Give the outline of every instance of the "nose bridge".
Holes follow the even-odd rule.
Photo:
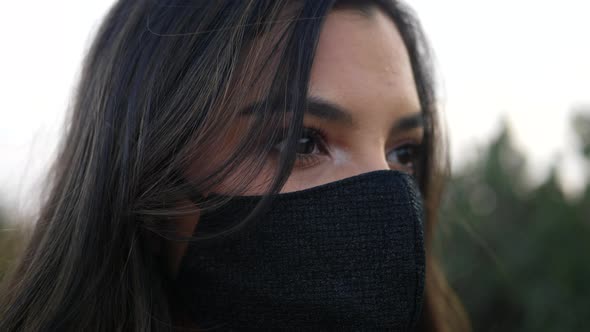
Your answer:
[[[334,151],[335,164],[330,173],[325,175],[332,180],[337,180],[371,172],[391,169],[386,157],[386,143],[387,139],[378,129],[373,131],[353,132],[348,137],[350,144],[344,149]]]

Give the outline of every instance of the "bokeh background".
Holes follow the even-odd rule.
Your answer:
[[[451,284],[457,291],[470,315],[475,331],[582,331],[590,329],[590,109],[590,2],[586,0],[494,0],[408,0],[418,14],[434,49],[441,93],[441,105],[447,124],[453,170],[441,215],[436,246]],[[109,0],[0,1],[0,30],[3,36],[0,57],[0,279],[26,236],[26,230],[38,207],[41,181],[56,148],[71,93],[76,81],[81,60],[101,19],[113,1]]]

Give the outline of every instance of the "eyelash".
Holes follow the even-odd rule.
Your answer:
[[[401,170],[411,173],[415,173],[416,163],[421,158],[422,150],[422,144],[418,144],[410,142],[406,142],[397,146],[393,149],[387,152],[386,156],[391,168],[395,167],[392,162],[389,161],[389,155],[394,152],[404,149],[410,149],[412,155],[411,158],[411,162],[407,165],[399,164],[403,169]],[[320,128],[308,127],[304,127],[303,130],[302,138],[307,137],[306,135],[311,136],[314,144],[313,149],[322,154],[328,154],[329,150],[327,146],[324,132]],[[301,153],[297,152],[294,168],[299,169],[307,169],[315,166],[321,162],[321,158],[316,153]],[[280,152],[284,144],[285,140],[282,140],[276,144],[274,148],[276,152]]]

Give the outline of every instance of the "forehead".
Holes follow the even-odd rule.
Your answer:
[[[420,109],[411,66],[405,45],[393,21],[380,10],[375,10],[371,15],[348,9],[334,10],[327,18],[321,33],[312,69],[310,84],[310,95],[316,95],[337,102],[354,113],[377,113],[381,114],[395,112],[389,115],[405,115],[399,113],[412,113]]]

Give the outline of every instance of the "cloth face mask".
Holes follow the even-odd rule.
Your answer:
[[[262,215],[231,236],[213,240],[190,242],[174,284],[176,295],[183,309],[199,329],[216,328],[222,330],[387,330],[404,331],[413,329],[420,314],[423,300],[425,269],[421,199],[412,177],[398,171],[376,171],[296,192],[274,195],[270,207]],[[209,227],[222,229],[244,219],[261,198],[256,196],[237,196],[218,211],[203,215],[195,231],[195,236]]]

